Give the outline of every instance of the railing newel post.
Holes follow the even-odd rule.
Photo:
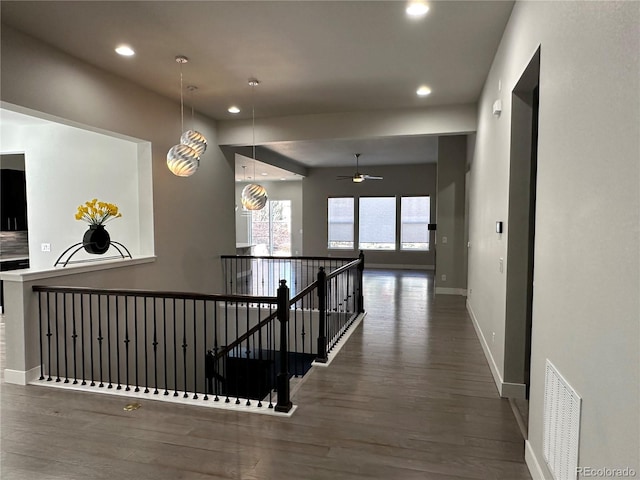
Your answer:
[[[359,257],[360,262],[357,267],[358,272],[357,276],[358,280],[358,313],[364,313],[365,309],[364,308],[363,281],[363,274],[365,266],[365,258],[364,253],[361,249],[358,259]]]
[[[320,266],[318,271],[317,278],[318,287],[317,288],[319,319],[319,327],[317,343],[317,356],[316,361],[322,363],[326,363],[328,359],[327,354],[326,318],[326,275],[324,267]]]
[[[286,284],[286,280],[281,280],[278,290],[277,316],[280,323],[280,371],[277,378],[277,403],[275,407],[275,411],[282,412],[289,412],[292,407],[292,403],[290,399],[290,392],[288,363],[287,330],[290,303],[289,290]]]

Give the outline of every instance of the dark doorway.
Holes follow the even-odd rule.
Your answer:
[[[520,78],[512,92],[511,142],[510,161],[508,230],[507,275],[504,375],[505,387],[502,394],[514,399],[521,412],[526,437],[530,380],[532,316],[535,242],[536,191],[538,143],[540,50],[538,49]]]

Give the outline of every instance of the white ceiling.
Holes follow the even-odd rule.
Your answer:
[[[179,67],[174,59],[176,55],[186,55],[191,60],[182,68],[186,84],[198,86],[196,93],[186,98],[197,110],[215,119],[249,118],[254,103],[256,117],[363,111],[472,103],[477,101],[513,5],[513,1],[431,1],[429,14],[420,20],[406,17],[404,1],[144,1],[1,1],[0,5],[2,22],[35,37],[91,64],[125,78],[167,97],[179,100]],[[310,167],[342,164],[356,152],[361,152],[363,163],[376,164],[394,154],[396,164],[416,163],[415,146],[387,144],[388,138],[361,144],[356,141],[286,143],[267,147]],[[125,58],[116,54],[113,49],[120,43],[130,44],[136,51],[136,56]],[[421,99],[414,93],[420,84],[429,84],[433,93]],[[431,161],[433,139],[425,141],[424,161]],[[261,83],[252,96],[247,79],[256,76]],[[233,103],[243,111],[235,117],[226,110]]]

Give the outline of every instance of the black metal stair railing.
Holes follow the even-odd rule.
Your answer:
[[[158,395],[217,401],[261,407],[265,404],[277,411],[286,412],[291,409],[289,379],[304,376],[314,361],[326,362],[329,354],[359,314],[364,312],[362,288],[364,260],[362,253],[359,258],[347,263],[341,260],[329,267],[336,267],[327,274],[325,265],[319,267],[314,279],[292,296],[285,279],[281,279],[275,296],[227,295],[209,295],[192,293],[70,287],[34,286],[39,302],[41,381],[129,391]]]
[[[316,274],[316,279],[292,297],[289,303],[289,314],[287,334],[289,376],[302,377],[314,361],[326,363],[329,355],[360,313],[364,313],[363,292],[362,287],[364,264],[364,256],[362,252],[358,258],[335,269],[327,275],[325,267],[320,266]],[[221,351],[215,359],[222,360],[225,354],[245,342],[250,335],[255,335],[257,331],[267,325],[269,319],[266,319],[232,344]],[[285,281],[281,280],[280,292]]]
[[[317,351],[317,361],[325,364],[328,360],[328,356],[347,331],[357,317],[364,312],[363,282],[364,260],[364,255],[361,251],[358,259],[339,268],[327,274],[324,268],[320,267],[317,277],[318,287],[317,291],[319,319],[319,329]]]
[[[233,390],[240,404],[240,394],[250,391],[250,385],[240,385],[238,379],[230,379],[224,369],[218,371],[210,358],[258,324],[268,322],[277,315],[278,297],[210,295],[188,293],[66,287],[33,286],[39,300],[41,380],[102,388],[206,400],[213,394],[215,402]],[[272,324],[270,329],[247,345],[246,349],[274,355],[280,346],[276,336],[276,327]]]
[[[221,261],[225,294],[242,294],[275,296],[281,280],[286,280],[292,294],[296,294],[301,290],[315,281],[317,273],[320,267],[324,267],[326,271],[330,272],[356,259],[353,258],[303,256],[299,257],[247,256],[221,255]]]

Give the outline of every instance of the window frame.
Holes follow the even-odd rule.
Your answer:
[[[364,195],[358,197],[357,216],[357,227],[358,236],[357,240],[358,250],[384,252],[399,252],[398,245],[398,213],[399,209],[398,204],[398,200],[399,196],[394,194],[395,195]],[[361,231],[362,219],[361,210],[362,200],[365,199],[392,199],[394,206],[394,218],[393,227],[394,235],[393,248],[378,248],[364,247],[362,244]],[[366,243],[372,243],[371,241]]]
[[[269,234],[268,239],[268,256],[276,256],[274,252],[274,239],[273,224],[282,222],[275,222],[273,219],[273,203],[278,202],[288,202],[290,212],[289,225],[289,255],[291,254],[292,244],[293,201],[290,199],[268,199],[264,208],[258,211],[249,211],[251,215],[248,215],[248,235],[250,244],[254,244],[255,240],[254,235],[254,215],[258,214],[258,212],[266,212],[267,220],[265,223],[268,225],[268,230]]]
[[[431,232],[428,227],[431,223],[431,211],[432,207],[431,202],[431,195],[425,194],[421,195],[403,195],[399,196],[399,200],[398,209],[400,214],[398,218],[399,242],[399,251],[404,252],[426,252],[431,251]],[[427,232],[427,249],[419,248],[403,248],[403,226],[404,224],[402,216],[402,200],[405,198],[425,198],[429,199],[428,212],[429,218],[426,224]]]
[[[357,198],[354,196],[339,196],[327,196],[327,223],[326,221],[327,228],[327,250],[354,250],[356,245],[356,226],[357,222],[356,213]],[[351,225],[352,229],[351,234],[352,239],[351,242],[351,246],[331,246],[330,230],[331,220],[329,215],[330,209],[329,204],[332,199],[352,199],[352,217]],[[337,221],[332,223],[338,223]]]

